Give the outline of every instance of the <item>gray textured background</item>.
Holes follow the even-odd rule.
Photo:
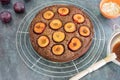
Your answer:
[[[15,42],[15,38],[16,32],[18,28],[18,25],[25,15],[32,9],[37,5],[40,4],[44,3],[48,1],[54,1],[52,0],[32,0],[28,2],[26,2],[23,0],[11,0],[11,3],[8,5],[6,6],[2,6],[0,3],[0,12],[6,10],[10,11],[12,14],[12,21],[8,24],[2,24],[4,23],[0,22],[0,80],[62,80],[60,79],[55,79],[45,76],[39,74],[33,71],[27,67],[21,59],[17,52]],[[104,27],[104,28],[106,35],[106,43],[105,48],[101,56],[101,58],[105,57],[106,54],[107,44],[109,38],[112,33],[112,28],[113,24],[120,24],[120,18],[109,20],[111,19],[107,19],[102,16],[99,11],[99,4],[100,0],[73,0],[75,1],[83,5],[83,6],[87,6],[87,8],[93,12],[101,22]],[[81,79],[82,80],[120,80],[120,67],[117,65],[113,63],[110,63],[108,64],[102,68],[96,71],[95,72],[88,75]],[[17,1],[21,1],[25,3],[26,11],[24,14],[16,14],[13,10],[13,4]],[[63,80],[67,80],[67,77],[66,79]]]

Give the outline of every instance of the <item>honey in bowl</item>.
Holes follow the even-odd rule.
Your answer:
[[[116,54],[117,55],[117,59],[120,63],[120,42],[116,43],[113,47],[113,48],[112,52]]]

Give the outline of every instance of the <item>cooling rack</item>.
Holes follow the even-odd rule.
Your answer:
[[[62,78],[66,77],[70,77],[81,71],[85,69],[97,61],[102,53],[103,49],[104,49],[105,41],[105,35],[103,27],[99,20],[90,10],[80,5],[79,4],[72,1],[53,1],[51,2],[47,2],[38,6],[29,12],[24,18],[21,22],[17,31],[16,36],[16,47],[19,54],[21,58],[28,67],[34,71],[43,75],[51,77],[55,77],[59,78],[62,77]],[[74,60],[70,62],[61,63],[59,62],[53,62],[45,59],[37,54],[35,50],[32,47],[29,36],[29,26],[32,20],[38,11],[44,8],[45,7],[52,5],[54,5],[55,4],[69,4],[74,5],[80,8],[85,12],[88,14],[92,21],[94,26],[94,35],[91,47],[90,48],[85,55],[84,55],[76,60]]]

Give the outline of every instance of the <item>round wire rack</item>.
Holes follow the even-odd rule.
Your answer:
[[[70,77],[79,72],[87,68],[98,60],[100,56],[101,55],[104,48],[105,42],[105,35],[104,30],[100,22],[97,18],[91,11],[86,8],[81,6],[74,2],[60,1],[53,1],[48,3],[42,4],[38,6],[29,12],[24,18],[20,24],[16,34],[16,47],[19,54],[22,59],[28,67],[32,69],[32,70],[41,74],[44,75],[51,77]],[[79,58],[70,62],[61,63],[59,62],[54,62],[47,60],[42,57],[38,55],[32,47],[29,36],[29,26],[32,20],[38,11],[44,8],[45,7],[52,5],[54,5],[55,4],[69,4],[74,5],[80,8],[85,12],[88,14],[92,21],[94,26],[94,35],[92,44],[90,48],[86,53],[86,54]]]

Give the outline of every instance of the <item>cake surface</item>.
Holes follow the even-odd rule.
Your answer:
[[[35,51],[41,56],[49,60],[56,62],[67,62],[73,60],[74,60],[80,57],[87,52],[91,45],[93,36],[94,34],[93,25],[88,15],[81,9],[73,5],[52,5],[54,6],[50,6],[46,7],[38,12],[31,22],[29,30],[30,38],[31,43]]]

